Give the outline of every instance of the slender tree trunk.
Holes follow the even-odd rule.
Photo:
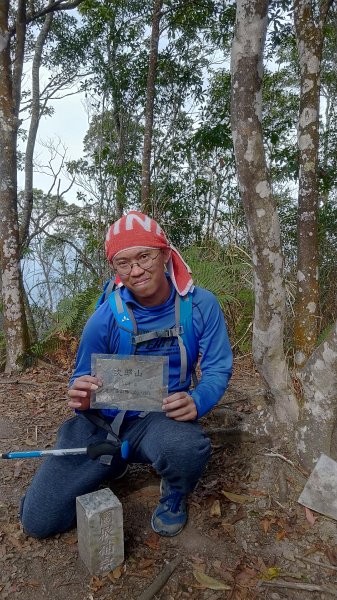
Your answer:
[[[206,239],[210,239],[211,235],[210,230],[211,232],[211,212],[212,208],[211,204],[212,196],[212,190],[214,182],[214,178],[212,175],[212,180],[205,196],[206,196],[207,207],[206,222],[206,231],[205,235]]]
[[[319,289],[318,284],[318,258],[317,235],[318,204],[319,198],[318,175],[319,125],[320,85],[320,75],[323,39],[322,27],[323,23],[315,24],[311,0],[295,0],[294,5],[295,26],[301,76],[300,93],[300,106],[298,131],[299,163],[300,168],[299,177],[298,218],[297,291],[295,311],[294,343],[295,349],[295,362],[298,367],[302,367],[314,349],[317,339],[317,313]]]
[[[268,0],[238,0],[236,26],[232,49],[231,69],[232,73],[232,91],[231,108],[232,132],[240,190],[247,221],[254,271],[255,307],[253,331],[253,352],[255,362],[261,374],[269,385],[272,395],[276,401],[275,407],[278,420],[283,422],[292,423],[297,420],[298,410],[297,402],[289,384],[289,374],[283,346],[285,307],[285,296],[279,222],[275,201],[272,194],[265,158],[262,129],[262,83],[263,67],[262,62],[267,23]]]
[[[25,316],[21,283],[19,241],[17,206],[17,159],[16,152],[19,102],[21,86],[21,79],[24,45],[24,34],[25,28],[22,21],[24,17],[24,1],[19,4],[17,20],[17,41],[13,79],[12,78],[10,51],[10,39],[8,31],[8,18],[9,4],[8,0],[0,4],[0,140],[0,182],[2,217],[0,221],[0,241],[3,311],[4,315],[4,331],[6,339],[6,372],[20,369],[18,359],[26,350],[28,339],[28,334]]]
[[[43,47],[49,32],[53,18],[53,13],[49,13],[45,18],[44,23],[36,40],[35,49],[32,67],[32,100],[31,119],[26,147],[25,164],[25,178],[24,201],[21,230],[20,232],[21,248],[22,248],[29,234],[29,229],[31,214],[33,206],[33,161],[36,138],[40,119],[40,68],[41,64]]]
[[[115,218],[118,219],[122,217],[126,202],[126,191],[125,176],[123,172],[122,172],[125,165],[125,137],[126,133],[124,119],[125,121],[125,117],[122,113],[120,120],[120,127],[118,139],[118,148],[117,163],[119,172],[117,176],[116,185],[116,214]]]
[[[22,271],[20,269],[21,281],[21,286],[23,297],[24,309],[26,317],[27,325],[29,332],[29,340],[30,344],[34,344],[38,341],[38,337],[36,327],[32,310],[31,306],[29,302],[29,298],[23,283],[22,275]]]
[[[141,186],[141,204],[143,212],[147,213],[151,213],[150,195],[151,163],[152,136],[153,132],[154,99],[155,95],[155,85],[158,55],[158,48],[159,44],[161,12],[163,0],[154,0],[151,40],[147,84],[147,93],[145,113],[145,118],[144,141],[143,152]]]
[[[216,192],[214,210],[212,218],[211,233],[211,235],[212,239],[215,235],[215,228],[217,223],[218,215],[218,210],[220,203],[222,199],[222,182],[220,174],[217,175],[216,186]]]
[[[118,150],[116,160],[117,171],[116,184],[116,190],[115,213],[114,219],[118,219],[122,217],[126,202],[126,193],[125,176],[123,172],[125,165],[125,149],[126,143],[125,136],[126,138],[125,123],[125,115],[123,109],[119,104],[117,98],[117,94],[113,94],[113,111],[116,135],[118,140]]]
[[[118,141],[118,149],[116,159],[116,164],[117,170],[114,209],[114,213],[113,217],[115,220],[120,218],[123,214],[126,202],[126,190],[124,169],[125,165],[126,129],[125,128],[125,112],[121,100],[120,91],[118,87],[118,83],[114,77],[111,80],[112,107],[114,126],[115,124],[115,134]],[[116,70],[116,55],[120,42],[119,38],[114,35],[117,26],[115,20],[111,24],[110,36],[112,40],[112,46],[108,45],[107,50],[109,67],[112,73]]]

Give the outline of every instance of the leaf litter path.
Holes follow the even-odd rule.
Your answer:
[[[42,541],[27,537],[20,527],[17,516],[19,500],[39,464],[39,460],[0,461],[0,598],[15,600],[113,600],[137,600],[169,562],[179,557],[178,565],[169,579],[155,597],[159,600],[194,599],[207,600],[312,599],[337,597],[337,529],[336,522],[305,511],[296,501],[305,481],[300,472],[281,458],[266,456],[266,450],[257,443],[231,438],[226,441],[218,435],[220,427],[229,426],[226,406],[241,416],[252,412],[265,401],[261,383],[248,360],[236,360],[234,373],[229,390],[222,401],[223,411],[216,417],[213,412],[202,422],[211,435],[213,452],[208,468],[189,502],[189,522],[179,537],[168,539],[157,536],[150,528],[150,516],[158,500],[159,478],[151,469],[143,466],[132,466],[123,480],[110,485],[123,504],[125,541],[125,564],[103,577],[91,577],[78,556],[76,530]],[[56,365],[44,366],[26,372],[18,378],[0,375],[0,451],[52,447],[60,423],[71,414],[66,405],[66,390],[69,373]]]

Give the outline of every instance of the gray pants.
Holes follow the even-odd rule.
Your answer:
[[[120,470],[123,459],[115,456],[110,466],[100,463],[99,459],[93,461],[85,455],[60,457],[48,456],[36,473],[25,495],[21,500],[20,515],[25,532],[33,537],[44,538],[64,531],[76,524],[76,497],[96,490],[103,481],[113,477]],[[124,419],[119,435],[122,441],[128,440],[130,447],[128,462],[149,464],[176,489],[186,495],[193,490],[205,467],[210,455],[210,442],[197,422],[179,422],[169,418],[165,414],[153,412],[142,418]],[[71,448],[86,447],[92,443],[105,440],[107,433],[80,415],[72,418],[64,423],[59,429],[56,448]]]

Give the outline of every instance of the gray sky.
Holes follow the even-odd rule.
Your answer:
[[[40,122],[35,150],[34,159],[36,166],[34,173],[34,187],[39,188],[46,192],[50,189],[53,179],[49,164],[50,160],[53,169],[56,174],[60,164],[60,157],[55,157],[51,162],[51,154],[44,144],[49,144],[50,140],[56,147],[59,146],[58,151],[63,155],[65,147],[67,152],[66,156],[66,160],[81,158],[83,151],[83,139],[88,128],[88,118],[85,110],[83,93],[79,93],[50,103],[54,108],[54,115],[43,117]],[[74,186],[68,193],[66,197],[68,201],[76,201],[76,187]],[[69,186],[69,182],[61,173],[59,177],[61,179],[60,192]],[[24,182],[24,176],[23,172],[19,172],[18,177],[19,188],[22,189]]]

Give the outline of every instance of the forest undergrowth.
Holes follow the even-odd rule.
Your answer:
[[[286,448],[266,447],[266,441],[246,441],[232,433],[232,419],[240,419],[260,409],[266,398],[262,383],[252,365],[250,357],[236,359],[233,378],[220,406],[201,421],[212,439],[212,456],[206,471],[189,501],[189,521],[182,533],[173,539],[161,538],[150,529],[150,518],[159,495],[159,478],[151,468],[132,465],[127,476],[117,482],[107,483],[122,502],[124,518],[125,563],[103,577],[91,576],[78,555],[76,529],[43,541],[31,539],[22,531],[18,519],[19,500],[41,459],[1,461],[0,522],[0,597],[15,600],[112,600],[137,600],[169,563],[178,558],[178,564],[167,582],[155,596],[143,596],[160,600],[192,599],[213,600],[224,598],[229,600],[286,599],[313,600],[337,596],[337,526],[335,521],[304,509],[297,501],[308,475],[288,457]],[[53,445],[59,424],[71,414],[66,403],[66,391],[69,374],[69,358],[59,354],[51,365],[44,363],[18,376],[0,375],[0,452],[17,449],[48,448]],[[228,436],[220,431],[227,430],[233,434]]]

